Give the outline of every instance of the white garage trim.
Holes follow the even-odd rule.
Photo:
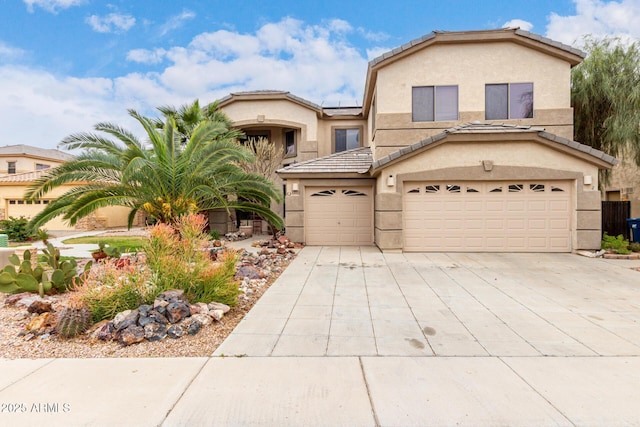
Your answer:
[[[465,182],[447,181],[443,182],[405,182],[403,193],[404,205],[404,251],[507,252],[571,252],[572,181],[555,181]]]
[[[305,187],[305,240],[307,245],[373,245],[373,189],[369,187]]]

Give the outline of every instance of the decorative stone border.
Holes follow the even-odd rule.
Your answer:
[[[620,254],[607,253],[603,254],[603,259],[616,259],[635,260],[640,260],[640,253],[624,254]]]

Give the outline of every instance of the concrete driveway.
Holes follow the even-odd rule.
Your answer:
[[[103,425],[170,426],[248,425],[281,426],[497,426],[591,426],[640,425],[640,272],[631,269],[638,261],[590,259],[568,254],[382,254],[375,248],[306,247],[214,354],[210,358],[0,360],[0,425]]]
[[[382,254],[374,247],[307,247],[299,255],[299,259],[289,267],[214,355],[288,356],[640,356],[640,273],[629,268],[640,263],[630,261],[591,259],[569,254]]]

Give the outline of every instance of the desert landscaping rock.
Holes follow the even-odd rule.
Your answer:
[[[70,293],[45,296],[43,300],[51,302],[52,310],[45,322],[42,318],[34,322],[39,314],[27,312],[27,307],[41,297],[31,293],[11,295],[0,294],[0,358],[28,358],[127,357],[205,357],[211,355],[293,258],[293,254],[278,255],[272,250],[260,256],[244,251],[238,252],[239,260],[236,267],[250,266],[257,270],[263,278],[238,282],[241,293],[236,306],[232,307],[215,302],[189,305],[189,317],[177,324],[171,325],[165,317],[168,301],[156,299],[153,305],[140,306],[137,310],[138,316],[136,326],[142,330],[143,340],[132,345],[123,345],[119,339],[126,328],[116,331],[112,320],[105,320],[94,325],[85,333],[72,338],[61,338],[55,330],[56,312],[67,304]],[[199,318],[198,322],[203,324],[195,335],[188,335],[187,330],[193,321],[187,321],[198,314],[204,314],[209,321]],[[158,332],[155,342],[144,338],[145,326],[152,324],[163,325],[167,333],[162,339],[162,328],[156,325],[148,328]],[[183,300],[183,292],[165,294],[173,302]],[[224,245],[217,252],[228,250]],[[33,330],[25,329],[31,322]],[[167,339],[171,335],[177,339]],[[198,307],[198,313],[192,308]]]
[[[113,324],[116,331],[120,331],[125,329],[132,325],[136,325],[139,317],[139,310],[127,310],[117,314],[113,320]]]
[[[181,338],[183,335],[183,329],[178,325],[173,325],[167,329],[167,335],[171,338],[176,339]]]
[[[210,302],[207,306],[209,310],[220,310],[225,314],[229,312],[231,308],[227,305],[220,303],[214,302]]]
[[[163,325],[156,323],[148,323],[144,328],[144,338],[150,341],[157,341],[161,340],[166,337],[167,333],[167,328]]]
[[[188,303],[181,301],[172,302],[166,306],[166,317],[169,322],[173,324],[177,323],[186,318],[190,316],[190,311]]]
[[[130,325],[125,329],[120,332],[118,340],[121,344],[126,346],[141,342],[145,339],[145,331],[142,327],[135,325]]]
[[[187,333],[190,335],[194,335],[198,333],[203,325],[197,320],[193,320],[189,325],[187,328]]]
[[[36,299],[28,306],[27,311],[30,313],[42,314],[43,313],[52,311],[52,302],[42,299]]]

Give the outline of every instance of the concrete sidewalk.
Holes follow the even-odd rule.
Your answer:
[[[629,268],[640,263],[588,259],[566,254],[382,254],[374,248],[330,248],[306,247],[211,358],[154,359],[0,360],[0,425],[126,425],[137,426],[264,425],[381,426],[414,425],[638,425],[640,407],[637,403],[640,375],[640,273]]]

